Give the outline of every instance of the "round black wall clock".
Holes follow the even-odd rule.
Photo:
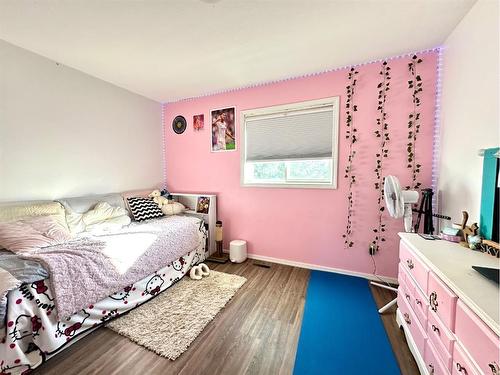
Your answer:
[[[186,130],[187,124],[186,120],[183,116],[179,115],[180,116],[176,116],[172,123],[172,127],[175,133],[177,134],[181,134]]]

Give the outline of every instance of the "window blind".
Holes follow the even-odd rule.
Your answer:
[[[332,158],[332,150],[333,124],[334,118],[333,105],[320,107],[307,110],[289,111],[266,115],[258,115],[245,118],[245,127],[246,161],[254,161],[291,160],[303,159]]]

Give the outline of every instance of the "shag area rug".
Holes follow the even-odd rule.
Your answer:
[[[229,301],[246,281],[244,277],[215,271],[211,271],[209,276],[197,281],[185,277],[155,298],[131,311],[127,314],[108,323],[107,327],[152,351],[171,360],[178,358],[189,346],[208,324]]]

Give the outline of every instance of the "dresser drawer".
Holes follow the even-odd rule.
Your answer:
[[[412,284],[409,284],[405,281],[401,280],[398,289],[398,296],[402,296],[405,300],[410,306],[411,308],[413,301],[413,288]]]
[[[481,373],[476,367],[470,360],[461,347],[459,343],[455,343],[453,352],[452,375],[481,375]]]
[[[398,307],[401,312],[415,344],[422,357],[424,356],[425,344],[427,340],[427,337],[424,330],[413,312],[409,304],[407,303],[405,298],[398,293]]]
[[[431,271],[429,274],[428,297],[430,311],[429,314],[436,313],[440,317],[442,322],[453,332],[455,327],[455,319],[457,296]]]
[[[449,373],[448,369],[442,362],[437,354],[435,349],[432,344],[428,339],[427,339],[425,349],[424,360],[427,369],[430,375],[448,375]]]
[[[400,244],[400,260],[404,267],[414,279],[423,292],[427,294],[428,286],[428,275],[429,271],[428,267],[423,264],[402,241]]]
[[[427,327],[428,311],[429,306],[427,298],[423,294],[418,287],[415,287],[413,291],[413,308],[416,315],[423,327]]]
[[[453,350],[453,346],[455,339],[453,335],[449,330],[440,320],[435,313],[430,313],[428,316],[428,336],[435,338],[435,340],[440,342],[449,354],[451,354]]]
[[[456,327],[455,332],[458,339],[468,351],[472,358],[477,364],[482,372],[486,374],[496,374],[500,373],[499,365],[500,363],[499,344],[499,339],[490,328],[461,301],[459,300],[457,305],[456,318]]]
[[[448,330],[439,320],[435,314],[431,313],[428,318],[427,332],[428,340],[432,343],[436,353],[442,361],[446,367],[449,372],[451,370],[452,360],[452,353],[454,341],[452,334]]]

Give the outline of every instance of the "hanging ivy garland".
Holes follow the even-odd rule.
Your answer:
[[[377,201],[378,211],[378,218],[376,227],[373,230],[375,237],[371,243],[376,252],[379,248],[379,243],[385,241],[384,233],[385,231],[385,225],[383,222],[383,213],[385,209],[384,203],[383,176],[382,172],[384,160],[389,154],[389,150],[387,144],[390,140],[389,131],[389,125],[387,122],[386,102],[387,98],[387,93],[390,89],[390,82],[391,78],[390,71],[391,69],[388,65],[387,61],[383,61],[380,72],[381,80],[377,86],[378,90],[377,105],[378,116],[376,120],[376,129],[374,132],[375,137],[380,141],[380,147],[376,155],[376,165],[374,170],[376,178],[374,186],[378,193]]]
[[[356,182],[356,176],[354,175],[352,165],[356,153],[354,146],[357,140],[357,130],[354,124],[353,119],[354,112],[357,112],[357,106],[354,102],[355,91],[357,82],[357,76],[359,72],[354,68],[351,68],[348,74],[348,80],[349,84],[346,88],[347,96],[345,108],[346,110],[346,138],[349,142],[349,149],[348,162],[346,167],[344,177],[349,181],[348,196],[348,210],[346,230],[343,236],[344,240],[344,246],[349,248],[353,246],[354,244],[351,237],[352,231],[353,197],[353,192],[352,190],[353,186]]]
[[[406,189],[420,189],[421,183],[417,181],[421,166],[421,165],[417,163],[416,152],[417,137],[420,131],[420,118],[421,114],[420,112],[421,98],[420,96],[423,90],[423,84],[421,76],[418,73],[418,65],[424,61],[416,55],[413,55],[411,61],[408,65],[408,69],[412,78],[408,82],[408,87],[412,92],[412,97],[413,109],[408,118],[408,132],[407,155],[407,168],[412,170],[412,180],[411,185],[406,186]]]

